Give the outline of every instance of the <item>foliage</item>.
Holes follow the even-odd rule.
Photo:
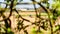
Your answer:
[[[37,26],[38,28],[36,31],[35,27],[34,28],[32,28],[32,32],[33,34],[37,34],[38,33],[38,34],[44,34],[44,31],[46,33],[48,31],[49,34],[54,34],[56,32],[60,30],[60,25],[55,25],[54,23],[55,23],[55,21],[56,21],[57,17],[59,17],[60,16],[60,0],[53,0],[54,1],[52,5],[52,9],[50,10],[49,7],[50,4],[48,3],[48,0],[40,0],[40,2],[37,2],[34,0],[31,1],[36,3],[43,8],[44,11],[45,11],[48,17],[48,19],[41,18],[41,15],[39,11],[37,12],[37,10],[35,4],[33,3],[36,15],[35,15],[36,16],[35,22],[31,23],[31,21],[27,19],[24,18],[19,14],[19,12],[16,10],[16,8],[13,9],[14,6],[16,6],[18,2],[17,2],[17,0],[6,0],[6,8],[5,9],[0,9],[0,16],[2,16],[3,19],[2,20],[0,20],[0,22],[3,22],[4,21],[5,24],[4,25],[0,25],[0,31],[2,34],[14,34],[14,32],[11,30],[11,24],[12,23],[10,18],[12,16],[13,11],[15,11],[18,15],[16,17],[18,19],[18,21],[17,21],[18,23],[17,23],[17,30],[20,32],[22,29],[25,34],[28,34],[27,30],[25,29],[31,25],[26,25],[25,27],[23,22],[22,22],[27,21],[27,22],[30,22],[31,24]],[[10,13],[9,16],[7,18],[4,13],[6,11],[6,8],[7,8],[8,4],[10,4],[9,6],[11,6],[9,7]],[[42,5],[42,2],[43,4],[47,4],[47,7],[46,7]],[[20,17],[22,20],[19,20]],[[20,0],[20,2],[24,0]],[[44,16],[45,14],[43,14]],[[11,2],[11,3],[8,3]],[[53,10],[51,11],[51,10]],[[52,17],[51,16],[52,16]],[[4,27],[3,27],[4,26]],[[2,31],[2,32],[1,31]],[[51,33],[50,33],[51,32]]]

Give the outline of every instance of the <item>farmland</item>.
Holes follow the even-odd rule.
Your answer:
[[[11,18],[10,16],[11,22],[11,27],[13,32],[15,32],[15,34],[24,34],[22,29],[20,33],[17,29],[16,31],[15,29],[17,26],[17,22],[18,24],[17,20],[19,20],[16,18],[18,14],[15,12],[13,12]],[[34,22],[35,20],[35,16],[36,18],[35,13],[36,12],[30,12],[32,11],[28,12],[30,11],[21,11],[23,12],[18,11],[21,16],[26,19],[31,20],[29,21]],[[33,25],[32,26],[30,22],[24,21],[23,24],[24,22],[24,26],[29,25],[31,25],[25,29],[27,30],[29,34],[32,34],[32,28],[35,27],[37,28],[37,26]],[[47,17],[47,14],[45,13],[41,13],[42,16],[41,17],[45,19],[49,19]],[[7,16],[8,18],[9,12],[5,12],[5,14],[4,12],[5,16]],[[19,19],[22,20],[20,17]],[[30,15],[31,15],[31,16],[30,17]]]
[[[12,28],[11,30],[13,31],[15,34],[24,34],[23,28],[20,32],[16,29],[17,28],[18,18],[17,18],[18,14],[15,12],[12,13],[12,16],[10,18],[11,19],[11,28]],[[35,17],[36,17],[36,15],[35,12],[32,12],[32,11],[18,11],[20,15],[24,18],[31,21],[31,22],[35,22]],[[29,34],[33,34],[32,29],[34,27],[37,29],[37,26],[36,25],[33,25],[30,22],[25,21],[23,22],[24,25],[22,26],[31,25],[30,26],[26,28],[27,31]],[[45,19],[45,20],[48,19],[48,17],[46,13],[41,13],[41,18]],[[5,12],[4,15],[8,17],[10,12],[8,11]],[[45,33],[44,34],[50,33],[49,30],[46,31],[41,28],[42,31],[44,31]],[[19,20],[23,20],[20,17]],[[52,15],[51,15],[51,18],[52,18]],[[47,32],[48,31],[48,32]],[[47,33],[46,32],[47,32]]]

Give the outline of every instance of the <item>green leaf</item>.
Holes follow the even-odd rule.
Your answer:
[[[57,16],[53,16],[53,19],[56,20]]]
[[[59,29],[59,26],[55,27],[53,27],[53,32],[54,32]]]
[[[14,34],[14,32],[12,32],[10,28],[7,29],[8,33],[9,34]]]
[[[9,32],[11,32],[11,29],[9,28],[6,30]]]
[[[32,31],[35,32],[37,30],[34,28],[32,28]]]
[[[10,33],[9,31],[9,34],[13,34],[15,33],[11,31]]]
[[[33,34],[36,34],[36,30],[34,26],[31,31],[32,31]]]

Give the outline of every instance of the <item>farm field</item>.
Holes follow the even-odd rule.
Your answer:
[[[20,32],[14,29],[17,27],[17,18],[16,18],[18,14],[14,12],[13,12],[11,17],[10,17],[12,24],[11,22],[12,31],[16,32],[14,33],[17,34],[24,34],[22,29],[21,31],[22,32]],[[19,12],[19,13],[22,17],[31,21],[32,22],[36,21],[35,20],[35,12],[30,12],[24,11],[26,12]],[[37,28],[37,26],[33,25],[32,26],[30,22],[24,21],[23,24],[24,22],[24,26],[29,25],[30,25],[30,26],[25,29],[27,30],[29,34],[34,34],[32,32],[32,28],[35,27]],[[45,13],[41,13],[42,16],[40,17],[47,19],[47,14]],[[4,13],[8,18],[9,13],[10,12],[6,12]],[[31,15],[31,16],[30,17],[30,15]],[[20,18],[20,20],[21,20],[21,19]],[[43,29],[42,28],[42,30],[43,30]]]
[[[20,32],[16,29],[18,21],[17,23],[17,20],[19,19],[16,18],[18,14],[15,12],[13,12],[11,17],[10,18],[12,23],[11,24],[12,32],[13,30],[14,34],[24,34],[24,31],[22,29]],[[35,12],[29,12],[27,11],[23,12],[25,11],[22,12],[18,11],[21,16],[26,19],[30,20],[32,22],[36,21],[35,20]],[[35,25],[33,25],[29,22],[25,21],[23,22],[24,26],[29,25],[30,25],[30,26],[26,28],[26,29],[29,34],[33,34],[32,30],[34,26],[37,30],[37,26]],[[48,19],[48,17],[46,13],[41,13],[41,18]],[[46,31],[41,28],[42,32],[43,31],[45,32],[42,34],[49,34],[50,33],[48,29],[48,31]],[[9,12],[5,12],[5,14],[4,12],[5,16],[7,16],[8,18]],[[20,17],[19,20],[22,20]],[[31,15],[31,16],[30,17],[30,15]],[[51,17],[52,19],[52,16]]]

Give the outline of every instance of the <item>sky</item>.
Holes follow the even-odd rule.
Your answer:
[[[35,7],[31,4],[32,5],[16,5],[16,8],[33,8]],[[24,0],[21,2],[33,2],[30,0]],[[36,5],[36,8],[40,7],[37,3]],[[49,0],[49,3],[52,4],[52,0]],[[3,7],[5,7],[5,4],[0,5]],[[0,0],[0,2],[4,2],[4,0]],[[38,2],[41,0],[36,0]],[[51,6],[50,5],[50,7],[51,7]]]
[[[0,2],[4,2],[4,0],[0,0]]]

